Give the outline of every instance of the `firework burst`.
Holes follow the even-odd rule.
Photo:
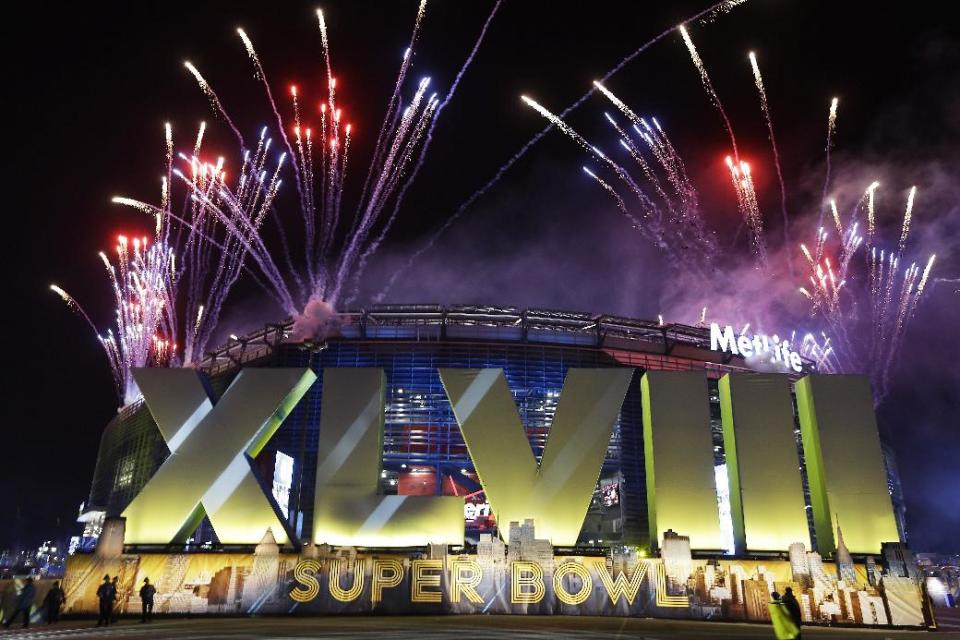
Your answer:
[[[852,259],[865,242],[858,232],[856,220],[864,208],[875,225],[878,182],[873,182],[857,202],[845,229],[834,201],[830,205],[838,232],[836,241],[831,241],[828,232],[819,228],[813,254],[804,243],[799,245],[808,265],[808,286],[800,287],[800,292],[810,303],[810,314],[824,321],[835,341],[821,367],[827,370],[864,373],[870,376],[878,403],[887,395],[891,382],[891,372],[903,343],[906,330],[920,303],[935,261],[935,255],[930,255],[922,269],[915,260],[906,265],[904,258],[917,190],[915,186],[909,190],[901,224],[900,236],[895,249],[878,246],[875,239],[865,250],[862,270]]]
[[[286,160],[282,153],[271,167],[272,140],[263,129],[254,148],[243,152],[235,178],[228,180],[224,157],[209,161],[203,159],[203,136],[206,126],[202,123],[189,154],[174,153],[172,127],[165,127],[167,149],[165,175],[161,183],[161,204],[157,206],[128,197],[113,197],[113,203],[131,207],[156,218],[157,240],[176,256],[166,321],[167,331],[180,348],[171,350],[170,359],[173,364],[191,366],[203,358],[217,325],[221,310],[233,286],[245,270],[256,278],[244,265],[249,255],[268,277],[277,277],[268,264],[259,262],[255,249],[263,246],[259,231],[272,208],[282,182],[280,174]],[[172,193],[183,191],[182,207],[174,207]]]
[[[616,202],[618,208],[641,233],[644,238],[662,250],[670,264],[705,275],[711,271],[716,248],[713,237],[707,230],[699,209],[699,195],[688,177],[684,163],[657,120],[652,118],[653,125],[646,119],[639,116],[600,81],[593,84],[628,120],[629,125],[623,126],[609,113],[603,114],[619,138],[619,142],[639,170],[642,177],[635,177],[620,163],[588,141],[561,118],[531,98],[523,96],[523,101],[576,143],[594,159],[609,169],[630,195],[630,205],[610,182],[602,178],[592,169],[584,167],[585,172]],[[640,185],[641,181],[647,185],[646,191]]]
[[[845,220],[833,199],[826,201],[830,183],[830,155],[836,130],[838,99],[830,101],[827,128],[827,170],[821,214],[829,207],[835,233],[817,224],[812,242],[799,244],[804,266],[799,291],[808,303],[807,316],[781,320],[822,326],[798,339],[794,331],[790,340],[807,360],[822,371],[866,373],[872,380],[876,402],[883,400],[890,386],[890,376],[910,321],[919,306],[936,258],[929,256],[924,267],[904,259],[912,224],[916,187],[909,189],[898,242],[891,248],[880,247],[876,204],[879,182],[870,183]],[[724,255],[703,221],[696,187],[690,182],[683,160],[654,118],[652,126],[601,82],[593,85],[630,122],[622,127],[610,113],[603,113],[639,172],[635,178],[623,163],[600,151],[597,145],[587,140],[559,115],[527,97],[523,100],[613,175],[606,179],[598,169],[584,167],[586,174],[614,200],[619,211],[632,219],[645,238],[663,249],[664,257],[677,274],[702,280],[716,274],[707,266],[738,263],[736,254]],[[768,279],[767,288],[779,277],[769,257],[768,240],[750,165],[738,157],[735,133],[686,26],[678,29],[712,106],[720,113],[734,152],[725,159],[738,207],[748,232],[755,272]],[[780,189],[783,245],[775,248],[787,257],[779,262],[793,270],[786,188],[765,87],[755,53],[748,56],[767,132]],[[706,324],[706,307],[702,308],[698,324]],[[681,248],[693,247],[692,256]]]
[[[149,243],[147,238],[129,238],[119,235],[115,249],[116,257],[113,261],[103,251],[99,254],[110,280],[115,304],[115,316],[113,326],[104,333],[100,333],[88,315],[72,296],[56,284],[49,287],[72,309],[81,315],[97,335],[107,357],[121,405],[137,399],[139,392],[131,374],[133,368],[151,366],[166,366],[177,347],[171,335],[167,312],[171,308],[176,277],[174,254],[170,248],[160,241]]]
[[[404,195],[422,166],[440,110],[448,103],[473,60],[501,3],[496,2],[474,45],[443,100],[429,90],[431,78],[421,78],[410,91],[407,82],[427,2],[421,0],[358,201],[347,207],[344,194],[353,130],[337,101],[338,88],[331,57],[329,39],[323,11],[315,12],[321,37],[325,84],[321,97],[310,98],[296,86],[290,87],[288,107],[278,104],[250,35],[242,29],[236,30],[265,94],[277,126],[273,135],[266,126],[250,146],[212,85],[192,62],[183,65],[239,142],[239,167],[228,176],[225,158],[205,158],[203,142],[207,124],[201,123],[190,150],[176,153],[172,125],[164,125],[166,162],[158,205],[122,195],[112,201],[133,208],[155,219],[155,238],[120,239],[115,262],[101,254],[114,292],[117,324],[103,335],[74,298],[56,284],[50,288],[97,333],[111,366],[123,405],[139,396],[130,371],[141,366],[198,365],[214,335],[224,303],[242,273],[264,289],[285,312],[297,318],[314,303],[335,309],[397,217]],[[303,253],[295,259],[277,210],[280,187],[291,172],[302,222]],[[270,247],[262,231],[268,218],[275,222],[282,249]],[[307,325],[301,337],[312,337],[313,330]],[[182,206],[176,206],[179,191],[183,191]]]
[[[513,166],[556,127],[552,120],[547,125],[526,142],[501,165],[497,168],[492,177],[478,188],[449,215],[439,227],[417,251],[413,252],[402,266],[394,271],[386,285],[373,298],[375,302],[381,302],[401,276],[416,263],[419,258],[434,247],[438,239],[466,213],[472,206],[497,185]],[[606,72],[594,86],[557,114],[557,118],[562,120],[587,102],[598,89],[597,84],[606,82],[624,69],[627,65],[656,44],[674,34],[675,28],[670,27],[651,38],[623,58],[613,67]],[[742,5],[747,0],[720,0],[688,18],[687,23],[697,21],[708,23]]]
[[[301,86],[290,86],[286,106],[277,100],[250,35],[241,28],[237,31],[270,106],[283,154],[276,163],[276,173],[260,180],[272,181],[261,196],[247,194],[242,187],[231,190],[218,184],[212,198],[207,186],[184,180],[210,220],[219,224],[242,255],[249,257],[260,283],[286,313],[297,318],[297,337],[314,337],[305,310],[318,304],[332,310],[351,297],[365,265],[397,217],[405,194],[421,167],[439,114],[451,99],[500,5],[497,1],[445,98],[431,91],[431,79],[423,76],[408,88],[408,78],[426,9],[426,0],[420,2],[412,30],[366,171],[360,196],[352,202],[344,195],[353,129],[337,100],[344,90],[335,73],[324,12],[317,10],[316,17],[320,35],[325,85],[316,97]],[[280,226],[281,248],[270,246],[261,233],[262,221],[271,208],[282,166],[287,165],[295,183],[302,228],[295,236],[303,238],[302,247],[286,243],[288,235]],[[191,65],[187,67],[214,108],[236,132],[225,106],[201,73]],[[214,300],[203,304],[213,319],[219,304]],[[260,167],[263,158],[255,153],[251,164]],[[262,146],[264,154],[269,146],[269,137]]]

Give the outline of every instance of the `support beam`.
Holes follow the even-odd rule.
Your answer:
[[[641,383],[643,407],[644,441],[650,536],[659,543],[665,531],[671,529],[679,534],[689,536],[692,548],[703,550],[720,550],[722,546],[714,472],[714,464],[706,377],[704,372],[678,372],[650,371],[644,374]]]
[[[809,375],[796,382],[796,394],[818,549],[821,554],[827,556],[836,552],[834,526],[837,516],[841,520],[845,541],[850,552],[877,554],[881,552],[881,543],[899,540],[881,449],[868,378],[857,375]]]
[[[795,434],[789,378],[783,374],[726,374],[719,380],[719,392],[735,544],[737,553],[764,551],[786,551],[793,542],[802,542],[809,548],[810,542]]]

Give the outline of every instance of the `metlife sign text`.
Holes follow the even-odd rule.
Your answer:
[[[735,334],[733,327],[728,325],[722,328],[718,323],[712,323],[710,329],[711,350],[739,355],[747,359],[756,358],[766,360],[773,364],[798,373],[802,373],[802,361],[799,353],[791,349],[792,344],[787,340],[782,340],[777,336]]]

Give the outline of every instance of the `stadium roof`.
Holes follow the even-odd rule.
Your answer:
[[[337,331],[324,339],[300,342],[292,339],[294,319],[272,324],[245,336],[232,336],[227,343],[208,353],[199,367],[213,373],[268,355],[280,344],[296,342],[308,348],[321,348],[326,340],[389,340],[425,342],[452,341],[485,341],[539,344],[645,352],[680,356],[750,370],[749,366],[739,357],[710,350],[710,332],[708,327],[636,319],[611,315],[555,310],[478,305],[391,304],[373,306],[368,309],[346,311],[338,314]],[[804,372],[816,370],[812,362],[804,360]]]

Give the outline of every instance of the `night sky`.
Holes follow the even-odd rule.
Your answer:
[[[110,291],[96,252],[113,246],[116,233],[149,233],[152,220],[109,202],[117,193],[157,202],[163,165],[163,121],[171,121],[181,149],[189,145],[201,118],[210,124],[209,148],[233,161],[234,143],[181,63],[188,58],[202,70],[249,138],[272,120],[234,28],[242,25],[252,37],[277,94],[294,81],[318,97],[323,70],[312,3],[283,2],[63,4],[34,1],[7,8],[3,27],[6,183],[3,209],[5,293],[3,324],[4,455],[0,472],[0,547],[78,533],[76,509],[86,499],[102,428],[117,410],[111,378],[99,345],[84,323],[47,289],[51,281],[65,286],[104,329],[111,319]],[[769,146],[746,55],[753,48],[760,59],[776,126],[796,240],[804,239],[823,182],[825,117],[831,96],[841,98],[831,191],[854,201],[874,177],[882,182],[878,207],[882,232],[895,238],[907,188],[919,186],[912,249],[920,260],[937,251],[936,277],[960,277],[960,38],[936,4],[753,0],[708,24],[689,27],[753,169],[771,236],[779,233],[779,199]],[[602,312],[652,318],[679,295],[656,252],[631,229],[606,196],[580,170],[585,155],[555,131],[527,155],[403,275],[385,299],[390,302],[482,303]],[[591,83],[645,41],[705,7],[709,2],[594,2],[569,5],[546,1],[505,0],[479,55],[438,126],[430,156],[388,240],[363,277],[358,307],[369,301],[444,220],[544,123],[520,103],[522,92],[558,112],[588,89]],[[960,552],[960,293],[960,283],[935,283],[910,327],[889,395],[877,414],[898,455],[907,503],[911,547],[919,551]],[[700,189],[706,217],[725,245],[737,241],[748,254],[723,161],[729,147],[720,117],[709,103],[678,34],[674,33],[627,66],[607,84],[641,113],[655,115],[671,135]],[[416,13],[416,1],[325,1],[341,105],[355,128],[347,199],[354,198]],[[412,78],[428,73],[445,92],[493,4],[434,0],[426,14]],[[243,281],[232,293],[221,321],[222,334],[248,332],[282,314],[254,285]],[[597,95],[571,116],[570,122],[611,150],[616,144],[601,116],[610,106]],[[741,284],[732,274],[696,292],[710,306],[712,294],[736,294]],[[761,290],[743,302],[746,311],[772,304]],[[694,323],[693,316],[666,319]]]

